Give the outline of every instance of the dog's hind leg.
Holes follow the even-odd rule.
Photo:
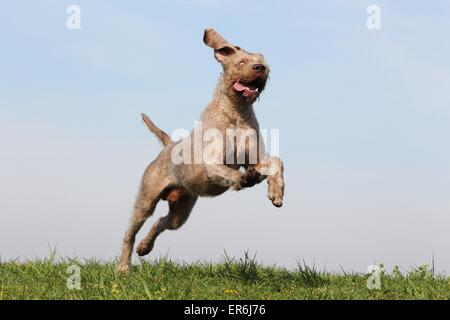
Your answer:
[[[123,273],[128,273],[131,263],[131,258],[136,235],[137,233],[145,222],[153,213],[157,204],[161,199],[165,189],[170,182],[162,177],[160,172],[157,171],[158,163],[153,162],[147,169],[142,180],[140,191],[136,201],[129,225],[124,237],[122,247],[121,254],[116,271]]]
[[[166,230],[175,230],[181,227],[185,223],[197,200],[197,196],[192,194],[184,188],[176,188],[169,192],[167,199],[169,206],[169,211],[168,215],[159,219],[152,227],[147,235],[139,244],[137,248],[137,252],[139,256],[147,255],[153,249],[154,243],[159,234]]]
[[[136,233],[140,230],[142,226],[155,209],[158,202],[160,200],[159,195],[154,195],[150,197],[144,197],[144,195],[140,194],[137,201],[127,230],[124,237],[122,245],[122,249],[120,258],[119,263],[116,269],[118,272],[127,273],[129,270],[131,263],[131,259]]]

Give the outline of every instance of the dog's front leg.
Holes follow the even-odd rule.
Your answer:
[[[283,172],[284,174],[284,165],[281,159],[277,158],[270,158],[269,161],[270,162],[268,171],[272,173],[268,177],[268,198],[272,201],[273,205],[277,207],[281,207],[283,203],[284,189],[285,186]]]
[[[238,170],[232,168],[225,165],[216,164],[218,165],[206,165],[206,171],[208,183],[213,183],[224,187],[228,187],[234,190],[240,190],[246,185],[245,175]]]
[[[282,160],[276,157],[264,157],[260,162],[253,166],[249,167],[244,175],[244,178],[251,186],[260,182],[267,178],[268,182],[268,197],[276,207],[281,207],[283,203],[284,189],[284,176],[283,178],[284,166]]]

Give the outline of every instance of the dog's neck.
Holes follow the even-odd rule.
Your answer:
[[[244,121],[250,118],[254,115],[253,102],[249,102],[244,99],[238,98],[232,96],[232,91],[233,89],[226,86],[223,74],[219,79],[216,89],[213,104],[217,105],[219,111],[225,116],[230,119],[230,121],[235,123],[244,120]]]

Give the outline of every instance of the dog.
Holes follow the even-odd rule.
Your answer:
[[[204,137],[198,137],[197,125],[189,136],[177,142],[172,141],[171,137],[155,125],[146,115],[142,114],[143,121],[162,143],[165,147],[158,156],[147,168],[143,176],[131,219],[123,240],[121,255],[116,270],[125,274],[130,270],[132,252],[136,235],[146,220],[152,215],[158,202],[162,200],[168,201],[169,211],[168,215],[158,219],[147,235],[139,244],[136,251],[139,256],[147,255],[153,248],[157,236],[166,230],[176,230],[185,223],[196,202],[198,197],[217,196],[229,190],[239,190],[250,187],[267,179],[268,183],[268,197],[276,207],[282,207],[284,191],[284,164],[278,157],[271,157],[266,154],[263,139],[256,133],[261,131],[252,106],[265,88],[270,72],[269,67],[262,54],[250,53],[238,46],[231,44],[213,29],[209,28],[204,31],[203,42],[214,51],[214,57],[221,64],[223,71],[219,79],[212,102],[206,107],[201,116],[202,132],[212,132],[215,137],[214,149],[211,153],[211,144],[196,146],[196,139],[204,142]],[[250,132],[248,136],[244,136],[244,144],[237,136],[229,135],[229,131]],[[212,161],[204,162],[205,154],[211,154]],[[250,143],[253,136],[256,146]],[[184,161],[179,161],[181,153]]]

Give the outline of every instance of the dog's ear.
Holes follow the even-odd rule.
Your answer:
[[[228,57],[236,53],[236,49],[234,47],[230,46],[225,46],[223,47],[214,51],[214,55],[216,59],[218,62],[222,63],[226,62]]]
[[[209,28],[205,30],[203,40],[206,45],[216,50],[221,48],[225,46],[231,46],[231,44],[212,28]]]
[[[214,49],[215,58],[221,63],[225,62],[226,58],[232,54],[236,53],[237,49],[212,28],[205,29],[203,40],[206,45]]]

